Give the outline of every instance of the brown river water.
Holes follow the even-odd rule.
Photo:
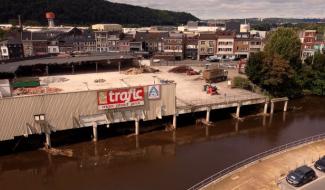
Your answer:
[[[204,113],[194,115],[180,116],[178,120],[178,129],[174,132],[167,132],[163,130],[151,130],[149,122],[142,127],[142,134],[138,137],[125,135],[130,133],[130,127],[118,125],[114,128],[118,128],[124,135],[109,135],[115,129],[99,128],[100,139],[96,144],[90,140],[91,129],[69,132],[62,135],[53,135],[52,143],[62,149],[70,149],[74,152],[72,157],[50,155],[41,150],[28,150],[33,138],[0,145],[2,150],[14,147],[15,152],[5,153],[0,157],[0,190],[15,189],[37,190],[52,189],[105,190],[109,189],[118,190],[130,189],[149,190],[172,189],[185,189],[221,170],[246,158],[280,145],[325,132],[325,98],[317,97],[306,97],[306,98],[290,101],[289,106],[290,111],[284,114],[279,110],[283,108],[282,104],[277,105],[278,111],[273,117],[266,117],[264,121],[262,116],[248,117],[242,121],[237,121],[229,117],[229,113],[235,110],[212,111],[211,117],[215,122],[215,126],[209,128],[194,126],[195,117],[204,117]],[[243,114],[258,113],[256,108],[243,109]],[[36,137],[36,141],[43,141],[41,137]],[[171,118],[167,118],[164,122],[171,122]],[[74,142],[77,137],[82,138]],[[16,145],[19,141],[23,145]],[[87,134],[85,138],[79,137]]]

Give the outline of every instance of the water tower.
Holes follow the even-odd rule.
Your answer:
[[[55,17],[55,14],[52,12],[46,12],[46,18],[48,21],[48,27],[55,27],[54,21]]]

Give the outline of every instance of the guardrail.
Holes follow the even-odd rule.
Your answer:
[[[197,190],[202,188],[213,182],[215,182],[219,181],[228,176],[233,172],[238,169],[242,167],[253,163],[273,154],[275,154],[301,145],[319,141],[325,139],[325,133],[323,134],[317,135],[300,140],[289,143],[269,150],[253,156],[233,165],[227,168],[216,173],[200,182],[189,188],[187,189],[190,190]]]

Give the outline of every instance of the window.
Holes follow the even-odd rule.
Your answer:
[[[201,45],[205,45],[205,41],[201,41]]]

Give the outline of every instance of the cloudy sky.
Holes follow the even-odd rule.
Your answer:
[[[202,19],[238,18],[259,17],[259,18],[272,17],[286,17],[309,18],[313,17],[320,18],[325,18],[325,0],[109,0],[115,2],[124,3],[142,6],[153,8],[189,12]]]

